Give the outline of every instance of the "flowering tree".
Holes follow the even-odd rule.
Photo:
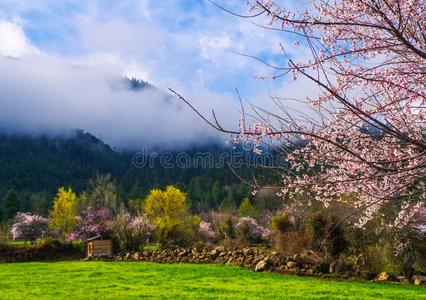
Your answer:
[[[86,239],[98,235],[106,235],[110,233],[109,225],[108,223],[112,220],[112,215],[110,210],[106,208],[99,208],[95,209],[90,207],[83,211],[77,216],[75,218],[75,229],[65,238],[69,241],[80,239]]]
[[[29,241],[33,243],[37,240],[43,237],[43,236],[48,230],[48,226],[49,222],[46,218],[36,215],[29,213],[18,213],[15,218],[14,222],[11,229],[12,238],[15,240],[20,240]]]
[[[402,226],[425,204],[426,154],[425,124],[426,116],[426,0],[312,0],[313,7],[301,12],[293,10],[284,1],[248,0],[253,17],[265,16],[269,21],[264,28],[282,32],[294,40],[294,47],[306,47],[311,54],[299,61],[286,54],[286,49],[282,46],[285,65],[267,63],[274,71],[273,80],[289,75],[294,80],[304,78],[318,86],[319,96],[303,100],[312,107],[316,115],[301,113],[292,114],[286,109],[282,98],[276,98],[277,112],[256,108],[258,122],[249,125],[243,113],[238,131],[226,130],[216,120],[207,122],[218,130],[235,135],[237,141],[251,139],[258,145],[267,141],[285,145],[294,151],[284,154],[291,162],[291,168],[283,171],[282,194],[290,195],[309,189],[313,197],[327,205],[333,199],[342,199],[342,194],[356,195],[350,198],[355,208],[351,215],[359,215],[356,224],[361,227],[377,214],[382,213],[394,220],[393,225]]]
[[[151,235],[155,228],[155,227],[148,222],[145,215],[134,217],[126,211],[121,211],[116,217],[112,223],[112,229],[114,233],[120,243],[121,248],[124,250],[139,250],[140,246],[147,242],[147,240]]]
[[[198,232],[202,240],[209,241],[215,240],[216,238],[216,234],[213,228],[211,223],[203,221],[201,221],[199,225],[199,227]]]
[[[235,230],[238,236],[245,238],[247,241],[256,242],[267,241],[271,236],[270,230],[258,224],[254,218],[250,217],[241,217],[238,221],[235,226]]]

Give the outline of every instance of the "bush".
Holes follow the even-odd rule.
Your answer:
[[[343,252],[348,249],[349,243],[345,236],[344,230],[341,224],[338,224],[339,218],[333,216],[327,215],[324,211],[320,211],[311,215],[308,224],[308,230],[310,231],[312,238],[312,245],[313,249],[318,249],[324,243],[324,249],[327,254],[333,257],[337,257]]]
[[[212,224],[204,221],[201,221],[199,225],[198,233],[202,241],[207,242],[215,241],[216,238],[216,234],[212,226]]]
[[[144,209],[144,211],[150,223],[156,227],[155,235],[158,240],[163,246],[172,245],[184,246],[190,244],[195,240],[200,222],[200,218],[196,216],[191,216],[188,211],[186,196],[182,191],[172,186],[168,186],[164,191],[157,189],[152,190],[146,199]]]
[[[355,257],[351,256],[347,256],[341,255],[331,264],[334,273],[345,276],[350,277],[354,276],[356,272],[356,264],[355,266],[356,261]]]
[[[235,225],[236,223],[232,217],[233,216],[228,216],[225,220],[221,227],[221,232],[223,233],[224,237],[228,239],[232,239],[236,238]]]
[[[0,262],[13,262],[36,261],[66,259],[84,258],[84,244],[64,243],[62,241],[49,238],[46,239],[40,240],[36,243],[31,245],[22,245],[0,244]]]
[[[311,242],[312,238],[309,232],[302,233],[294,232],[285,232],[283,233],[279,233],[275,235],[274,240],[275,248],[281,252],[289,255],[301,253],[304,250],[311,248]]]
[[[238,211],[239,216],[242,217],[247,217],[256,218],[259,216],[259,212],[257,208],[251,203],[249,198],[244,198],[240,204]]]
[[[424,249],[424,245],[421,245],[423,241],[422,237],[416,229],[408,227],[399,229],[394,236],[396,240],[396,245],[394,253],[393,260],[395,264],[398,268],[400,273],[404,274],[405,278],[412,283],[415,270],[416,259],[418,258],[418,250]]]
[[[363,270],[367,271],[376,275],[381,272],[386,272],[393,273],[396,271],[394,265],[391,260],[392,254],[392,250],[390,246],[382,243],[383,244],[372,245],[368,247],[364,250],[362,254],[363,260],[362,266],[357,270],[359,271]]]
[[[278,232],[279,233],[283,233],[294,230],[293,229],[293,225],[290,221],[288,216],[286,215],[277,215],[272,218],[272,228],[273,230]]]
[[[49,223],[48,219],[29,213],[18,213],[15,218],[14,222],[11,229],[11,232],[13,240],[20,240],[29,241],[33,243],[37,240],[43,237],[43,235],[47,233],[48,229],[48,225]]]
[[[116,217],[113,221],[111,226],[114,236],[119,243],[121,250],[128,251],[133,251],[138,250],[146,243],[153,232],[154,228],[147,220],[146,216],[133,217],[129,213],[125,211],[121,211]]]
[[[111,231],[109,227],[109,223],[112,219],[112,215],[110,210],[106,208],[99,208],[95,209],[90,207],[81,212],[77,217],[76,215],[75,227],[72,233],[66,236],[66,241],[72,241],[80,239],[83,240],[99,235],[107,236],[111,234]]]
[[[201,221],[198,216],[190,216],[190,215],[176,223],[172,226],[167,228],[157,229],[156,234],[159,241],[163,247],[172,246],[188,246],[197,240],[197,236],[199,225]]]
[[[264,227],[259,225],[255,219],[250,217],[243,217],[238,220],[235,226],[236,237],[250,244],[261,243],[265,242],[269,240],[271,236],[270,230]]]

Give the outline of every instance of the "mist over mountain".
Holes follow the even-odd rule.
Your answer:
[[[17,58],[0,57],[0,130],[4,132],[36,135],[45,134],[53,136],[69,135],[75,128],[80,128],[102,138],[106,143],[121,149],[137,149],[145,146],[166,149],[181,149],[193,144],[200,144],[224,141],[226,137],[222,137],[216,132],[205,124],[177,98],[142,80],[126,79],[112,66],[70,63],[61,59],[40,55],[27,55]],[[209,105],[215,106],[215,103],[198,102],[206,100],[200,98],[196,104],[204,111],[209,111]]]

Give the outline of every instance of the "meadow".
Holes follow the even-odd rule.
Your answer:
[[[208,264],[204,265],[176,264],[161,264],[134,262],[101,262],[64,261],[44,263],[40,262],[5,264],[0,264],[0,299],[4,300],[11,299],[139,299],[143,298],[154,299],[426,299],[426,288],[414,286],[395,284],[383,284],[359,281],[340,281],[266,273],[258,273],[233,266]]]

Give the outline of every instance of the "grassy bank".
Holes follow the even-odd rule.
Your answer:
[[[392,284],[379,284],[367,282],[343,282],[265,273],[258,273],[232,266],[220,265],[199,265],[177,264],[172,265],[145,263],[119,262],[84,262],[73,261],[69,262],[31,263],[0,264],[0,299],[137,299],[141,298],[200,299],[298,299],[302,298],[313,299],[426,299],[426,288],[412,286]]]

